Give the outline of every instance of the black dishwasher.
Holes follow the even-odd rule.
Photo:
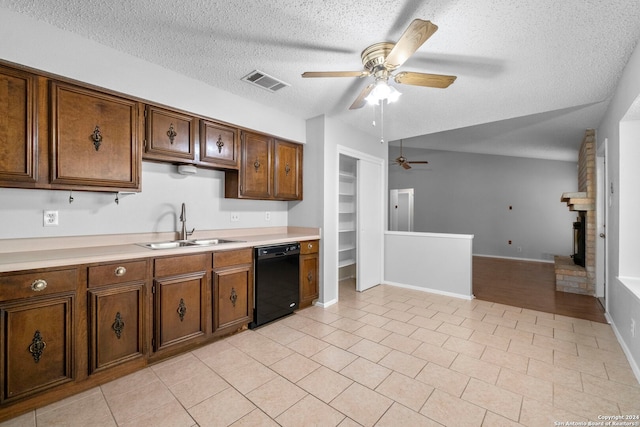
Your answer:
[[[252,329],[292,313],[299,307],[299,264],[300,244],[297,242],[271,246],[254,247],[255,262],[254,277],[254,311],[253,321],[248,325]]]

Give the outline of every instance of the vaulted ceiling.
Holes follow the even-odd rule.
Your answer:
[[[414,18],[430,20],[439,28],[400,69],[458,76],[447,90],[397,84],[401,100],[384,108],[384,138],[391,141],[403,138],[405,146],[566,160],[574,160],[585,128],[597,128],[628,59],[640,37],[640,2],[636,0],[483,0],[433,0],[429,1],[395,0],[269,0],[215,1],[209,0],[0,0],[0,7],[22,13],[235,94],[306,119],[325,113],[371,134],[374,142],[380,138],[380,120],[371,125],[378,112],[371,106],[349,111],[351,103],[372,78],[300,78],[303,71],[361,71],[360,52],[369,45],[383,41],[396,42]],[[288,87],[273,93],[240,80],[255,68],[287,83]]]

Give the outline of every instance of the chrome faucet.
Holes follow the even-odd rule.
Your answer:
[[[180,236],[180,240],[187,240],[188,236],[190,236],[195,231],[194,227],[191,231],[187,231],[186,224],[186,208],[185,203],[182,203],[181,213],[180,218],[181,223],[182,221],[182,226]]]

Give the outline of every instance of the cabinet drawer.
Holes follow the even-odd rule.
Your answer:
[[[154,264],[154,277],[159,277],[184,274],[207,270],[210,263],[210,253],[191,255],[180,256],[176,256],[165,258],[155,259]]]
[[[24,274],[5,275],[0,277],[0,301],[7,301],[17,299],[51,294],[68,291],[75,291],[77,284],[77,269],[67,269],[65,270],[26,273]]]
[[[135,261],[133,262],[113,263],[111,264],[89,267],[88,272],[88,285],[91,287],[123,283],[135,281],[140,281],[146,279],[147,267],[147,261]]]
[[[312,240],[310,241],[304,241],[300,242],[301,247],[300,249],[300,253],[301,255],[314,253],[318,253],[319,249],[319,240]]]
[[[246,248],[244,249],[215,252],[213,254],[213,268],[216,269],[235,265],[248,264],[252,264],[253,254],[253,248]]]

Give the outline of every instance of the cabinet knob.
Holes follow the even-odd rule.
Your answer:
[[[236,292],[235,288],[232,287],[230,296],[230,300],[234,308],[236,305],[236,304],[238,296]]]
[[[116,335],[118,339],[120,339],[125,325],[120,312],[117,312],[115,318],[113,325],[112,323],[112,328]]]
[[[38,363],[46,347],[46,343],[43,338],[39,330],[36,330],[33,337],[32,342],[28,348],[28,350],[31,354],[33,358],[35,363]]]
[[[167,136],[169,137],[170,143],[171,144],[175,143],[174,142],[175,137],[177,136],[177,132],[175,130],[173,123],[171,123],[167,132]]]
[[[254,167],[256,171],[256,173],[261,165],[260,162],[258,158],[256,158],[256,159],[253,165],[254,165]]]
[[[126,268],[122,266],[118,266],[115,270],[114,272],[116,276],[120,277],[125,275],[127,270],[126,269]]]
[[[180,321],[183,321],[186,313],[187,312],[187,308],[183,298],[181,298],[177,309],[177,312],[180,318]]]
[[[96,125],[94,130],[91,136],[91,139],[94,145],[96,151],[98,151],[103,139],[100,129],[98,125]]]
[[[288,177],[289,172],[290,174],[291,169],[289,163],[286,163],[285,168],[285,173]]]
[[[218,148],[218,152],[221,153],[222,151],[223,146],[224,148],[224,143],[221,137],[221,135],[220,134],[216,143],[216,145]]]
[[[308,249],[312,249],[313,247],[313,243],[308,243]]]
[[[308,281],[311,282],[313,280],[313,276],[312,272],[309,272],[307,276]]]
[[[38,292],[44,290],[48,285],[46,281],[42,279],[36,279],[31,285],[31,289],[34,291]]]

